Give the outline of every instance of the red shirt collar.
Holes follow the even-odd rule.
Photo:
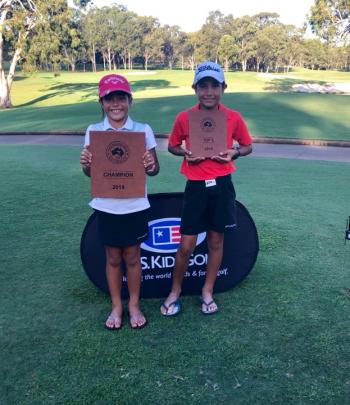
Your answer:
[[[192,110],[199,110],[200,108],[200,104],[198,103],[191,108],[189,109]],[[218,110],[224,110],[224,106],[220,103],[218,105]]]

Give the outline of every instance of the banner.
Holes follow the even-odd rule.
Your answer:
[[[141,258],[142,274],[141,297],[146,298],[166,297],[170,291],[172,270],[175,260],[175,255],[180,239],[179,232],[183,193],[161,193],[149,195],[151,207],[149,226],[149,237],[141,246]],[[223,292],[233,287],[243,280],[252,269],[257,258],[259,247],[258,234],[253,220],[245,207],[240,202],[236,201],[237,226],[225,231],[223,258],[216,281],[214,292]],[[104,247],[99,240],[96,217],[94,212],[88,220],[82,235],[80,248],[82,264],[87,275],[94,285],[103,291],[108,293],[108,288],[105,273],[106,260]],[[207,256],[206,233],[202,233],[198,236],[196,249],[190,259],[188,268],[184,278],[182,295],[199,295],[205,278]],[[127,297],[126,279],[124,274],[123,281],[122,294],[123,298]]]

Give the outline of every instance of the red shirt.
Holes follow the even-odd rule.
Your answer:
[[[213,179],[217,177],[224,176],[236,170],[233,162],[221,163],[214,161],[210,159],[206,159],[198,164],[189,164],[184,158],[179,171],[186,176],[189,180],[204,180]],[[232,149],[233,141],[237,141],[239,145],[249,145],[253,142],[245,123],[241,115],[237,112],[226,107],[222,104],[219,104],[218,109],[224,111],[226,116],[227,138],[227,149]],[[189,149],[189,128],[188,111],[201,109],[199,104],[198,104],[190,109],[179,113],[176,118],[171,131],[168,142],[170,146],[176,146],[181,145],[184,140],[186,149]]]

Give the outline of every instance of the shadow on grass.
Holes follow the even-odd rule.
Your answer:
[[[338,140],[350,140],[350,121],[346,112],[349,108],[350,98],[342,95],[290,93],[226,93],[223,98],[223,103],[229,107],[240,112],[246,121],[251,134],[255,136],[270,136],[305,139]],[[0,131],[26,131],[85,130],[90,123],[99,121],[101,117],[99,106],[96,101],[86,101],[86,102],[46,107],[39,107],[17,108],[9,110],[0,111],[2,126]],[[149,123],[156,133],[168,133],[177,113],[190,107],[196,103],[196,97],[192,95],[170,97],[162,97],[143,99],[135,99],[129,114],[137,121]],[[81,86],[90,92],[88,85]]]
[[[15,108],[30,106],[42,101],[50,99],[50,98],[67,96],[73,93],[82,93],[81,98],[82,102],[83,101],[90,98],[95,96],[97,99],[97,84],[94,82],[90,83],[60,83],[49,87],[45,90],[45,94],[39,97],[33,99],[25,103],[17,105]],[[141,80],[137,81],[130,81],[133,93],[135,93],[138,91],[149,90],[161,88],[175,88],[178,86],[169,86],[170,82],[166,80]]]
[[[25,76],[14,76],[13,80],[14,82],[19,81],[21,81],[27,79],[27,77]]]
[[[223,103],[229,107],[240,112],[246,121],[251,134],[255,136],[286,137],[304,139],[350,140],[350,120],[346,116],[346,110],[349,106],[350,99],[343,96],[292,93],[294,94],[278,93],[226,93],[223,98]],[[189,108],[196,103],[196,98],[192,95],[187,96],[167,97],[140,100],[136,100],[131,113],[136,119],[149,123],[156,132],[166,133],[170,131],[174,118],[179,111]],[[333,111],[330,115],[326,113],[322,115],[317,110],[321,107],[328,111]]]
[[[16,106],[15,108],[25,107],[37,104],[36,103],[56,97],[61,97],[72,94],[72,93],[77,92],[83,93],[81,97],[82,100],[96,96],[97,98],[97,92],[96,83],[63,83],[61,84],[56,84],[47,88],[44,95],[33,99],[25,103]]]
[[[146,90],[158,89],[167,88],[176,88],[179,86],[169,86],[170,82],[166,80],[143,80],[131,81],[129,80],[131,86],[133,91],[134,92]]]

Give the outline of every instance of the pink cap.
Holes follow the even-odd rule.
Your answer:
[[[107,95],[112,92],[117,91],[121,91],[131,95],[131,89],[129,84],[126,78],[120,75],[114,74],[110,74],[105,76],[104,76],[100,79],[98,87],[98,93],[100,98],[101,98]]]

